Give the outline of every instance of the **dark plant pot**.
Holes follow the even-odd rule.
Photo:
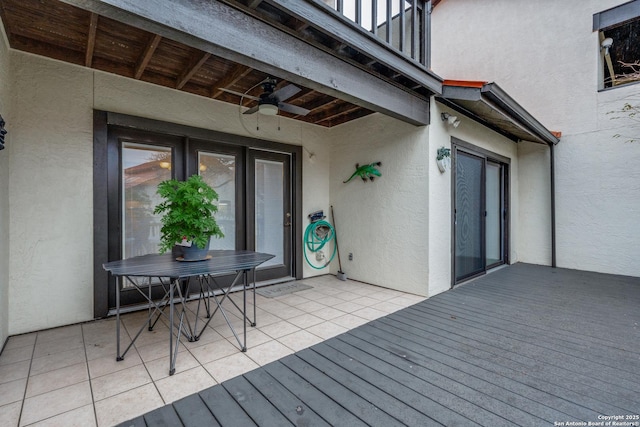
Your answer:
[[[183,257],[183,246],[179,245],[174,245],[174,247],[172,249],[172,256],[174,259],[179,257]]]
[[[208,259],[207,254],[208,256],[208,249],[210,241],[210,237],[205,247],[206,248],[201,248],[193,244],[189,247],[185,246],[182,246],[182,257],[178,259],[181,261],[199,261]]]

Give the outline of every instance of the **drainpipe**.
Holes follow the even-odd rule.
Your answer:
[[[554,143],[549,144],[550,150],[550,178],[551,210],[551,236],[552,254],[551,258],[552,268],[557,268],[556,259],[556,220],[555,197],[555,176]]]

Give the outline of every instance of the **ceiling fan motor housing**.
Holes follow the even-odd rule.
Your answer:
[[[272,78],[268,78],[262,85],[264,92],[268,94],[272,94],[274,91],[277,84],[276,80]]]
[[[279,101],[278,100],[274,95],[273,97],[271,92],[266,92],[260,95],[260,99],[258,103],[259,105],[268,104],[278,106]]]

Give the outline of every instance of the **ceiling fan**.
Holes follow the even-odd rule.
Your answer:
[[[258,97],[253,96],[234,91],[224,88],[220,88],[220,90],[242,97],[258,101],[259,104],[247,110],[242,114],[252,114],[256,112],[267,115],[275,115],[280,111],[303,116],[308,114],[311,110],[283,102],[290,98],[302,90],[293,84],[289,84],[279,90],[275,90],[277,82],[272,78],[268,78],[260,84],[263,89],[263,93]]]

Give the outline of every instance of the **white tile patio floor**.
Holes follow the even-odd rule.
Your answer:
[[[421,301],[422,297],[348,280],[340,281],[328,275],[302,280],[314,288],[274,298],[257,297],[257,327],[248,329],[247,338],[248,351],[243,354],[222,316],[218,313],[198,342],[181,342],[175,375],[168,376],[168,329],[159,323],[151,333],[145,329],[123,361],[116,362],[115,318],[102,320],[10,337],[0,359],[0,427],[11,426],[112,426],[266,364],[380,317]],[[128,341],[144,320],[146,313],[139,312],[123,315],[123,341]],[[241,330],[242,321],[236,316],[232,322]]]

